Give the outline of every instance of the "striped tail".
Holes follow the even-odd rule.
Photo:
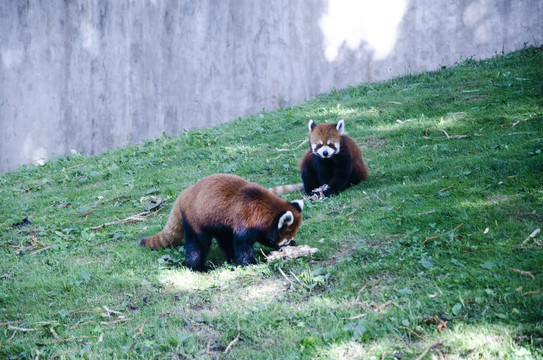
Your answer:
[[[176,246],[181,244],[184,238],[183,221],[178,205],[179,197],[174,204],[167,223],[163,230],[152,236],[140,240],[140,244],[153,250]]]
[[[274,194],[278,196],[287,194],[292,192],[304,190],[303,183],[298,183],[296,184],[282,185],[272,188],[267,189]]]

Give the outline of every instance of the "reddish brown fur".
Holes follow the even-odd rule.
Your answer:
[[[274,195],[267,189],[236,176],[225,174],[216,174],[205,178],[186,189],[179,195],[172,208],[169,219],[164,229],[156,235],[141,240],[141,244],[152,249],[158,249],[181,244],[184,237],[183,220],[197,233],[201,233],[207,228],[223,227],[231,228],[234,233],[240,233],[249,229],[257,229],[272,233],[277,225],[277,218],[287,211],[291,211],[294,216],[294,221],[292,225],[283,227],[280,240],[286,238],[291,239],[295,237],[302,220],[300,212],[296,210],[292,204]]]
[[[338,128],[338,124],[318,124],[310,123],[309,143],[310,149],[304,154],[300,163],[300,168],[305,192],[309,194],[315,189],[325,184],[331,186],[324,194],[328,196],[342,191],[347,187],[351,185],[355,185],[368,178],[369,174],[369,170],[367,165],[364,161],[361,149],[355,141],[345,133],[341,134]],[[332,151],[337,151],[336,143],[339,143],[339,152],[327,158],[323,158],[315,154],[313,150],[318,150],[320,146],[329,146]],[[342,121],[340,126],[343,131],[344,124]],[[312,149],[312,144],[318,146]],[[329,140],[333,143],[328,144]]]

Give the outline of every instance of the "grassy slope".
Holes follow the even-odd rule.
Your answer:
[[[90,158],[75,153],[69,158],[59,158],[41,167],[30,166],[0,176],[0,357],[149,358],[230,358],[235,359],[358,358],[369,357],[390,359],[400,351],[405,359],[449,353],[449,358],[536,358],[543,355],[543,262],[542,233],[525,245],[521,244],[543,221],[543,144],[543,50],[531,48],[480,62],[466,60],[451,68],[333,92],[301,105],[256,115],[213,128],[128,147]],[[184,269],[178,250],[151,252],[136,245],[139,238],[162,229],[176,194],[202,177],[219,172],[234,173],[266,186],[299,182],[297,163],[306,147],[307,120],[334,121],[344,117],[347,130],[360,144],[372,172],[367,182],[320,203],[307,203],[297,242],[321,249],[315,256],[286,263],[261,264],[242,269],[226,265],[216,247],[209,258],[217,267],[205,275]],[[140,213],[149,195],[168,199],[164,207],[143,221],[92,228]],[[8,226],[30,216],[31,225],[12,229]],[[290,193],[289,200],[302,196]],[[446,320],[446,328],[437,325]]]

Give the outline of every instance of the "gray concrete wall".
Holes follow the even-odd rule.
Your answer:
[[[367,0],[282,0],[270,1],[248,0],[0,0],[0,171],[13,170],[20,164],[48,157],[51,153],[68,154],[72,148],[84,154],[95,154],[132,142],[182,133],[183,129],[210,126],[258,112],[264,108],[270,110],[302,102],[324,92],[413,72],[435,69],[442,65],[452,65],[462,57],[483,58],[523,47],[524,43],[539,45],[543,42],[543,0],[461,0]]]

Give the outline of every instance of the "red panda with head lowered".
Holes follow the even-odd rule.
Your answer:
[[[304,155],[300,163],[300,168],[304,191],[310,195],[314,189],[318,188],[326,184],[328,186],[323,192],[325,196],[335,195],[342,191],[350,185],[355,185],[366,179],[369,175],[368,167],[363,158],[361,149],[357,144],[345,131],[345,127],[344,120],[340,120],[337,124],[317,124],[310,119],[308,126],[309,128],[309,142],[310,148]]]
[[[301,212],[303,207],[303,200],[297,200],[288,202],[274,195],[270,190],[236,176],[227,174],[216,174],[202,179],[182,192],[174,203],[167,223],[163,230],[156,235],[142,239],[140,244],[153,250],[178,245],[185,240],[185,265],[194,270],[203,271],[211,244],[212,238],[216,239],[228,262],[234,261],[243,266],[256,263],[253,248],[255,242],[274,248],[288,244],[295,237],[302,222]]]

